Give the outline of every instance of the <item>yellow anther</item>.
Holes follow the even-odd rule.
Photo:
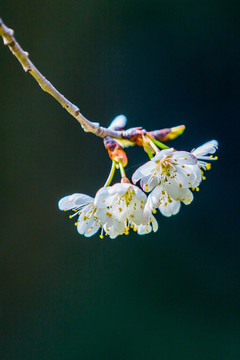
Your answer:
[[[91,229],[88,229],[88,233],[90,233]]]
[[[72,215],[69,215],[70,220],[72,217]]]
[[[206,177],[204,176],[201,178],[204,180],[206,180]]]
[[[105,237],[102,235],[98,236],[102,239]]]
[[[131,216],[129,217],[134,218],[134,215],[132,214],[129,215]]]
[[[185,168],[185,166],[183,165],[180,167]]]
[[[190,175],[188,172],[187,174],[188,178]]]
[[[210,155],[210,159],[214,158],[213,157],[213,155]]]
[[[184,160],[187,160],[187,157],[185,157]]]
[[[64,213],[65,212],[68,210],[64,209]]]
[[[113,215],[109,212],[106,212],[106,215],[110,217]]]
[[[218,156],[215,156],[215,160],[218,160]]]
[[[153,209],[153,214],[156,214],[157,212],[156,208],[154,211]]]
[[[197,187],[196,189],[197,193],[199,191],[199,187]]]
[[[133,228],[133,229],[135,233],[138,229],[136,227]]]
[[[211,164],[209,163],[206,164],[206,169],[209,170],[211,169]]]
[[[73,225],[77,226],[78,224],[78,222],[74,222],[76,223]]]
[[[182,184],[180,183],[179,182],[179,187],[182,188]]]

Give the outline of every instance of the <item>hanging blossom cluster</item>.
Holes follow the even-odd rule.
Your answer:
[[[75,223],[78,232],[88,238],[100,231],[100,239],[107,235],[112,239],[123,234],[128,235],[131,228],[140,235],[158,231],[158,224],[154,214],[159,210],[162,215],[169,217],[178,213],[182,204],[189,205],[193,200],[193,190],[199,191],[200,182],[206,179],[203,172],[211,168],[209,161],[218,159],[214,154],[218,147],[218,142],[214,139],[189,152],[176,150],[168,147],[162,142],[173,139],[184,132],[185,127],[182,125],[174,128],[147,132],[141,128],[134,128],[127,130],[128,140],[118,140],[108,137],[104,138],[104,144],[112,161],[112,167],[108,178],[104,186],[98,190],[94,198],[84,194],[76,193],[63,198],[58,202],[59,209],[65,211],[72,210],[73,214],[69,218],[76,217],[77,221]],[[132,184],[126,176],[124,169],[128,162],[126,154],[123,148],[135,145],[142,146],[150,159],[135,171],[132,177]],[[126,116],[120,115],[110,124],[109,129],[122,130],[126,124]],[[111,185],[116,168],[120,170],[121,181]]]
[[[66,211],[70,210],[74,213],[69,218],[76,217],[75,224],[79,233],[87,237],[92,236],[100,230],[100,238],[105,234],[113,238],[123,234],[128,234],[131,228],[140,235],[149,233],[158,229],[158,223],[154,216],[158,208],[162,215],[169,217],[178,213],[182,203],[189,205],[193,200],[193,190],[198,191],[201,181],[205,179],[204,171],[209,170],[211,166],[208,160],[216,160],[217,156],[213,156],[218,146],[217,140],[212,140],[189,152],[176,150],[165,145],[164,142],[174,139],[183,133],[185,126],[183,125],[171,128],[148,132],[140,127],[131,128],[127,130],[123,130],[126,124],[126,117],[122,115],[116,117],[108,128],[101,127],[100,124],[91,122],[82,115],[79,108],[66,99],[40,72],[29,59],[29,53],[23,50],[14,37],[14,31],[6,26],[0,17],[0,35],[3,39],[4,43],[18,59],[24,70],[34,77],[41,87],[45,91],[55,98],[70,114],[76,118],[86,132],[90,132],[104,139],[104,144],[112,161],[112,167],[108,178],[104,186],[98,190],[94,198],[87,195],[78,193],[62,198],[58,205],[60,210]],[[128,162],[127,156],[123,148],[136,145],[143,147],[150,160],[136,170],[132,177],[132,184],[126,176],[124,169]],[[120,169],[121,181],[111,186],[115,169]]]

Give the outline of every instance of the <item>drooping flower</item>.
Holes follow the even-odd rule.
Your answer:
[[[145,210],[145,208],[147,197],[141,189],[130,183],[118,183],[111,186],[103,187],[97,192],[94,203],[99,209],[103,209],[100,216],[101,222],[105,224],[104,227],[105,231],[112,234],[115,230],[112,224],[112,221],[116,221],[120,224],[117,235],[124,233],[128,235],[130,227],[142,234],[143,233],[148,233],[152,228],[155,232],[157,229],[156,220],[152,218],[151,212]]]
[[[78,215],[78,219],[75,224],[79,233],[87,237],[90,237],[97,233],[99,229],[101,229],[101,233],[100,237],[103,238],[103,234],[104,232],[114,239],[117,235],[115,234],[121,233],[124,228],[116,219],[112,219],[110,230],[106,228],[106,224],[99,219],[103,219],[107,212],[104,207],[98,208],[94,203],[94,199],[90,196],[84,194],[80,194],[76,193],[65,197],[60,200],[58,204],[59,209],[65,211],[69,210],[73,210],[75,214],[68,216],[71,218]]]
[[[134,185],[137,181],[141,180],[140,184],[144,191],[148,192],[154,189],[157,185],[161,184],[170,189],[173,187],[181,189],[183,194],[183,189],[198,186],[202,179],[201,172],[198,165],[196,156],[191,153],[184,151],[176,151],[172,148],[163,150],[158,153],[149,161],[136,170],[132,178]]]
[[[99,229],[102,225],[98,217],[99,211],[94,204],[94,199],[90,196],[83,194],[76,193],[71,195],[66,196],[59,201],[58,205],[59,209],[65,211],[69,210],[73,210],[75,214],[68,216],[71,218],[78,215],[78,219],[75,224],[79,233],[87,237],[94,235]]]
[[[179,212],[182,202],[186,205],[190,204],[193,199],[193,195],[189,188],[199,190],[198,186],[205,177],[202,170],[200,170],[201,166],[205,170],[210,168],[210,164],[201,160],[216,160],[218,157],[209,156],[206,154],[214,154],[218,146],[218,142],[216,140],[212,140],[194,150],[190,153],[185,151],[177,151],[172,148],[160,151],[149,161],[138,169],[136,171],[133,175],[132,179],[134,183],[140,180],[140,185],[146,192],[150,192],[146,206],[147,211],[152,211],[158,208],[161,213],[165,216],[169,216],[177,214]]]

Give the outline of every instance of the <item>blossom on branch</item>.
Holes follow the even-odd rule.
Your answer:
[[[84,194],[75,194],[64,197],[59,202],[58,206],[61,211],[73,210],[74,214],[69,217],[79,216],[75,224],[79,233],[87,237],[89,237],[97,233],[99,229],[101,229],[101,233],[100,237],[102,238],[104,232],[113,239],[120,235],[129,233],[130,228],[132,228],[140,234],[146,234],[152,231],[157,231],[158,226],[156,220],[149,210],[148,212],[145,208],[147,197],[141,189],[134,185],[129,183],[118,183],[112,186],[107,186],[100,189],[94,198]]]
[[[210,169],[210,164],[201,160],[216,160],[217,157],[208,156],[208,154],[212,154],[216,151],[218,144],[216,140],[212,140],[194,150],[190,153],[185,151],[177,151],[172,148],[160,151],[149,161],[136,170],[132,177],[133,184],[140,180],[140,184],[144,191],[150,192],[146,205],[146,210],[151,211],[158,208],[163,215],[168,217],[176,214],[179,212],[182,201],[185,205],[189,205],[193,199],[193,195],[190,189],[199,191],[198,186],[205,177],[202,170],[200,170],[201,166],[204,170]]]
[[[172,148],[160,151],[149,161],[137,169],[133,175],[132,180],[134,184],[141,179],[141,186],[144,191],[148,192],[155,188],[157,185],[162,184],[165,186],[175,187],[182,189],[192,187],[197,187],[201,181],[201,172],[197,163],[197,158],[192,154],[185,151],[177,151]]]
[[[96,206],[100,209],[105,209],[101,213],[101,220],[105,225],[105,229],[109,232],[113,231],[112,220],[117,221],[123,225],[122,231],[116,235],[124,234],[128,234],[130,227],[142,234],[152,232],[150,230],[157,231],[157,222],[150,211],[146,210],[145,207],[147,201],[147,197],[141,189],[130,183],[117,183],[112,186],[107,186],[100,189],[96,194],[95,201]]]

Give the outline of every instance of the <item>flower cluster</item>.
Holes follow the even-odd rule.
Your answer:
[[[178,151],[173,148],[165,148],[161,151],[155,144],[162,145],[157,141],[152,141],[150,137],[142,137],[142,143],[150,158],[150,160],[136,170],[132,177],[132,184],[126,177],[124,167],[127,162],[123,165],[122,161],[124,152],[119,144],[115,145],[114,140],[106,140],[110,156],[113,161],[111,172],[105,186],[99,189],[94,198],[84,194],[75,194],[62,198],[59,202],[59,209],[64,211],[71,210],[75,213],[69,217],[79,216],[75,224],[79,233],[87,237],[92,236],[100,230],[100,239],[104,234],[113,239],[122,234],[128,234],[131,228],[140,235],[149,233],[158,229],[158,224],[153,214],[155,214],[158,208],[162,215],[169,217],[178,213],[182,203],[189,205],[193,200],[193,195],[192,190],[198,191],[201,181],[205,180],[204,171],[209,170],[211,166],[208,161],[218,159],[212,155],[219,146],[216,140],[210,141],[190,152],[182,151]],[[115,169],[119,167],[122,178],[121,182],[110,186]],[[136,186],[136,182],[140,182],[140,187]]]
[[[146,209],[149,211],[153,211],[158,208],[163,215],[168,217],[176,214],[179,212],[182,202],[186,205],[190,204],[193,199],[193,195],[190,189],[198,191],[201,181],[205,179],[202,169],[206,170],[211,168],[210,164],[202,160],[216,160],[217,158],[207,154],[214,154],[219,144],[215,139],[206,143],[200,147],[194,150],[190,153],[185,151],[177,151],[172,148],[160,151],[148,162],[136,170],[132,178],[134,184],[140,180],[140,185],[145,192],[150,192],[146,205]]]
[[[79,233],[87,237],[94,235],[101,228],[101,233],[100,237],[103,238],[103,233],[110,236],[111,239],[115,238],[119,235],[128,234],[131,227],[140,234],[150,233],[152,230],[156,231],[158,227],[157,221],[149,211],[146,211],[146,207],[147,197],[143,191],[135,185],[128,183],[118,183],[112,186],[107,186],[100,189],[94,198],[83,194],[75,194],[65,197],[59,201],[59,210],[72,210],[76,213],[69,217],[78,216],[78,220],[75,224]]]

